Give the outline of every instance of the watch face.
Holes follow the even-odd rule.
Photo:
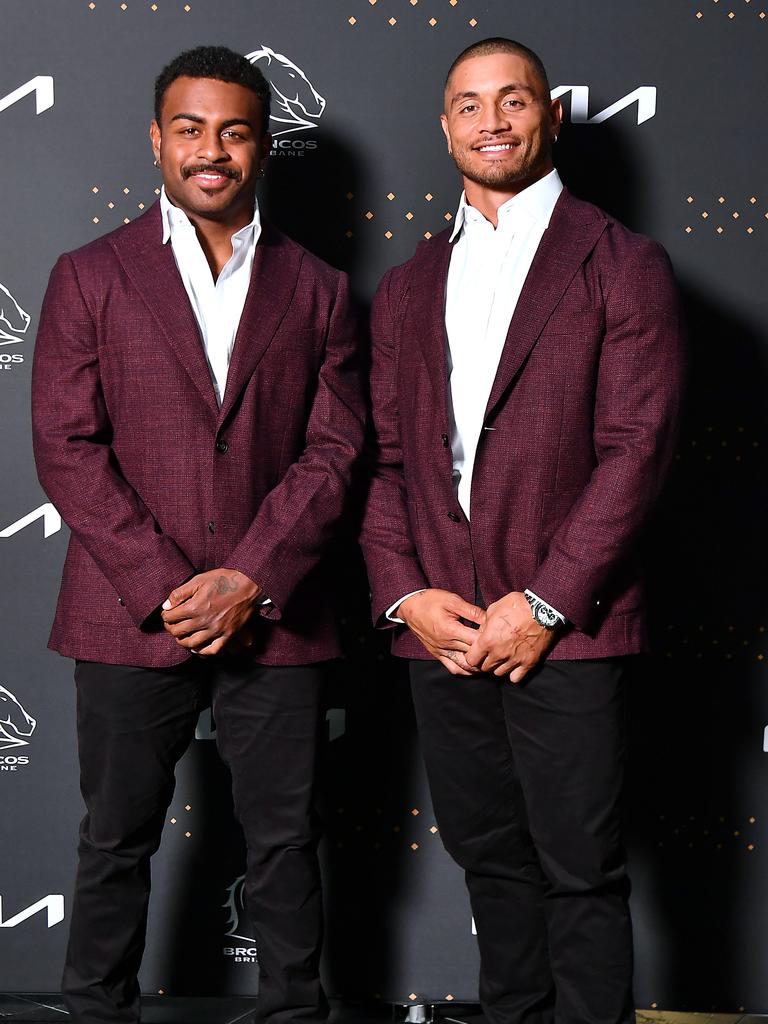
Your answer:
[[[559,619],[557,615],[551,610],[543,606],[539,606],[536,611],[536,618],[540,625],[548,629],[553,629],[557,626]]]

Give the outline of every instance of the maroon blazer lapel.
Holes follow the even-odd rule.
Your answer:
[[[162,221],[158,201],[132,225],[133,230],[120,233],[112,242],[112,246],[140,298],[151,311],[163,335],[173,350],[206,404],[215,412],[218,406],[196,319],[174,260],[171,244],[162,245]]]
[[[576,273],[596,244],[606,225],[606,220],[596,208],[580,202],[564,189],[555,207],[549,226],[545,231],[527,276],[512,318],[484,416],[488,418],[514,379]]]
[[[287,243],[287,239],[265,222],[256,247],[250,283],[234,344],[223,401],[219,414],[219,422],[224,420],[269,347],[290,306],[297,284],[302,257],[300,248]]]
[[[412,272],[410,287],[410,298],[409,337],[415,336],[428,368],[442,422],[449,423],[448,405],[447,337],[445,327],[445,300],[447,277],[452,247],[447,229],[426,244],[422,252],[422,258]]]

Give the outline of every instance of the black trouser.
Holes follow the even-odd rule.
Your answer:
[[[322,934],[322,903],[317,851],[319,831],[313,808],[315,764],[321,720],[321,669],[317,666],[275,667],[257,665],[243,658],[191,659],[180,667],[158,670],[78,661],[76,669],[78,734],[82,792],[87,810],[80,829],[79,860],[63,986],[69,1010],[77,1024],[134,1024],[140,1019],[137,975],[144,948],[150,884],[150,856],[156,851],[175,785],[174,768],[192,738],[200,709],[212,703],[219,752],[231,771],[235,811],[244,831],[248,850],[246,897],[254,926],[260,965],[259,1018],[270,1024],[323,1021],[328,1009],[319,979],[319,956]]]
[[[619,660],[546,662],[520,686],[487,674],[471,678],[453,676],[436,661],[411,661],[412,690],[436,817],[445,848],[465,871],[481,954],[480,998],[490,1024],[631,1024],[634,1020],[632,993],[632,935],[628,905],[629,885],[621,836],[620,807],[625,749],[623,671]]]

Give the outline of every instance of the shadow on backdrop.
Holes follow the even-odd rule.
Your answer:
[[[630,780],[633,851],[649,875],[642,898],[660,907],[668,946],[653,968],[665,1005],[691,1009],[766,1010],[768,990],[754,989],[759,973],[744,966],[758,954],[740,916],[749,904],[750,845],[755,823],[745,783],[748,761],[758,776],[764,713],[757,700],[766,606],[765,585],[767,555],[762,526],[768,505],[768,466],[766,457],[768,372],[764,342],[739,311],[715,302],[693,282],[681,281],[690,334],[690,367],[687,406],[677,462],[646,543],[654,656],[639,667],[632,693],[632,765]]]
[[[766,437],[768,377],[764,340],[737,309],[727,308],[693,281],[678,281],[688,324],[690,362],[683,428],[672,474],[643,543],[651,626],[651,653],[632,666],[628,779],[628,830],[638,957],[636,975],[637,1005],[703,1010],[767,1009],[768,991],[753,991],[757,971],[743,966],[756,956],[738,913],[747,907],[750,810],[743,806],[743,768],[758,754],[764,710],[755,705],[765,607],[764,583],[767,559],[762,524],[768,505],[768,468],[763,443]],[[626,132],[618,122],[597,126],[565,123],[557,148],[557,164],[564,180],[574,193],[597,204],[636,231],[653,220],[642,152],[635,134]]]
[[[267,165],[263,191],[265,208],[274,224],[296,241],[333,266],[350,274],[354,286],[357,269],[366,261],[361,246],[361,232],[351,232],[359,213],[359,199],[363,169],[359,155],[342,137],[324,130],[318,141],[318,148],[312,151],[274,150]]]

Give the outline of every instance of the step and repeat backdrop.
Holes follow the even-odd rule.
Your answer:
[[[633,681],[628,819],[633,870],[638,1006],[768,1011],[768,759],[763,748],[768,709],[768,578],[764,522],[768,511],[768,291],[766,277],[768,143],[762,109],[768,6],[761,0],[536,0],[4,0],[0,41],[0,390],[2,406],[0,725],[0,990],[57,991],[66,937],[80,806],[74,736],[72,665],[45,649],[68,532],[35,479],[28,412],[31,360],[42,295],[55,258],[138,216],[156,200],[160,185],[147,138],[155,75],[180,50],[203,43],[228,45],[259,63],[272,85],[274,143],[262,199],[273,220],[314,252],[350,273],[360,304],[367,304],[382,273],[451,222],[461,189],[438,125],[444,73],[454,56],[471,41],[496,34],[516,37],[541,53],[567,115],[557,152],[561,175],[574,191],[662,242],[672,255],[687,308],[693,345],[687,416],[673,477],[646,544],[655,625],[653,654],[638,663]],[[477,955],[463,879],[442,848],[426,788],[404,673],[368,627],[366,581],[353,545],[343,550],[347,658],[330,674],[323,793],[328,921],[326,972],[332,993],[406,1003],[476,999]],[[251,993],[258,988],[257,952],[242,904],[243,843],[232,818],[226,773],[215,754],[215,724],[204,714],[196,740],[179,768],[176,794],[154,869],[154,898],[142,983],[147,993]]]

